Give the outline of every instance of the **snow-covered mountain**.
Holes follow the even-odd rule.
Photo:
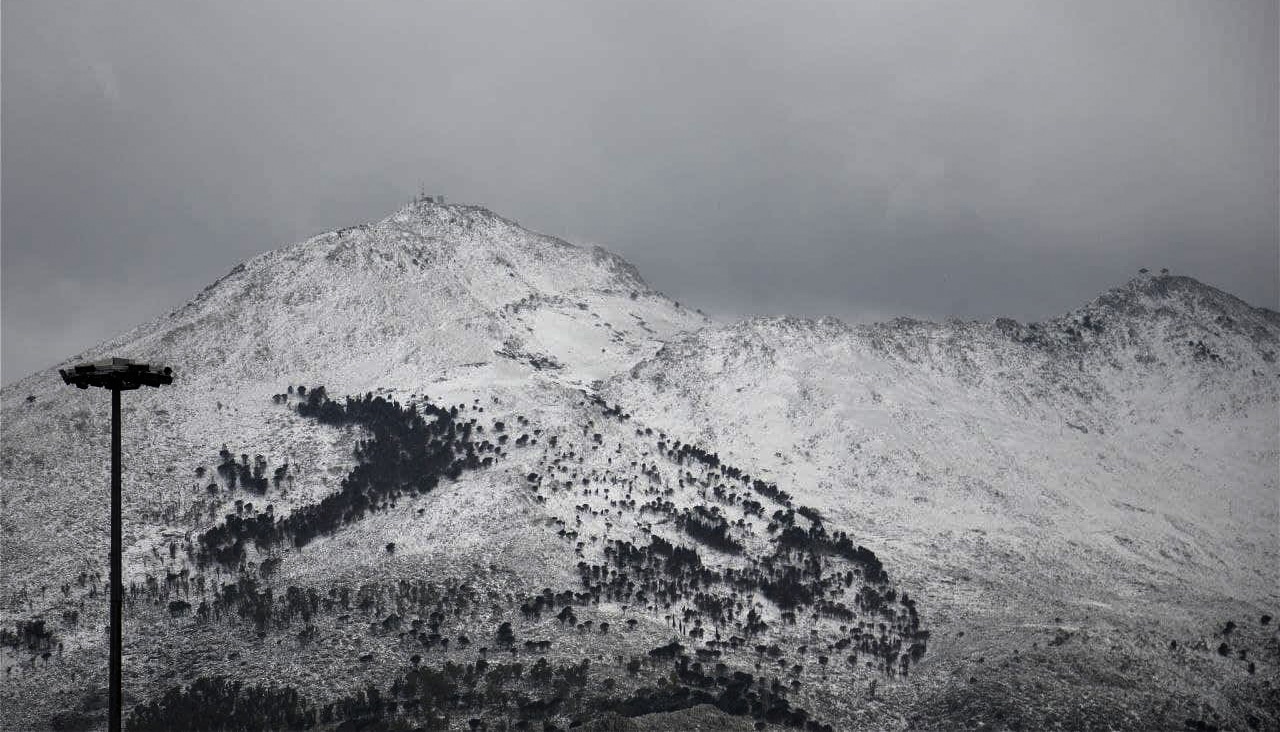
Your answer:
[[[1269,615],[1279,605],[1280,317],[1187,277],[1141,276],[1064,316],[1040,324],[895,321],[868,326],[774,317],[720,325],[660,295],[618,256],[530,232],[484,208],[418,201],[380,222],[322,235],[248,260],[178,310],[67,361],[117,354],[174,365],[175,386],[125,396],[127,624],[126,697],[136,729],[219,723],[284,728],[453,728],[590,724],[602,729],[901,728],[1165,728],[1196,724],[1243,729],[1280,723],[1274,692],[1280,649]],[[102,726],[108,436],[105,395],[68,389],[50,368],[4,388],[0,533],[7,730]],[[219,713],[183,718],[195,698]]]
[[[805,496],[846,524],[929,559],[928,542],[966,532],[997,532],[1006,549],[1045,555],[1038,560],[1051,563],[1071,546],[1121,557],[1133,580],[1214,598],[1235,593],[1262,602],[1277,588],[1278,396],[1280,318],[1184,276],[1137,278],[1067,315],[1040,324],[896,321],[864,326],[786,318],[758,319],[681,335],[604,389],[609,399],[636,406],[636,416],[654,424],[695,424],[692,436],[739,461],[756,455],[773,479],[808,485]],[[955,548],[930,564],[955,562]],[[1112,577],[1099,590],[1118,591]],[[971,549],[987,552],[988,538]]]
[[[946,707],[924,705],[924,716],[950,708],[1000,727],[1020,718],[1027,729],[1066,719],[1065,727],[1161,728],[1190,719],[1229,728],[1248,728],[1249,708],[1275,681],[1276,635],[1258,622],[1280,603],[1280,364],[1280,317],[1187,277],[1142,276],[1104,294],[1078,310],[1043,323],[927,323],[906,319],[866,326],[788,318],[757,319],[682,335],[603,390],[609,400],[637,404],[636,418],[660,425],[679,424],[732,460],[752,460],[769,480],[805,487],[803,497],[836,523],[896,560],[892,566],[930,609],[931,624],[951,636],[934,662],[955,677]],[[1244,656],[1223,628],[1244,620],[1257,632]],[[1265,648],[1267,682],[1249,686],[1250,662]],[[1003,718],[992,720],[988,700],[1007,696]],[[1158,705],[1171,716],[1152,719],[1148,711]],[[1013,664],[1002,674],[993,662]],[[1216,653],[1226,641],[1231,655]]]
[[[93,352],[119,352],[181,360],[188,383],[221,384],[262,383],[280,379],[381,380],[400,372],[413,381],[427,373],[436,376],[494,360],[496,347],[509,360],[538,360],[552,372],[568,366],[575,378],[599,378],[645,357],[670,333],[707,324],[701,315],[684,311],[651,289],[630,264],[602,248],[586,249],[526,230],[484,208],[419,201],[378,223],[339,230],[258,256],[235,268],[181,309],[104,344]]]

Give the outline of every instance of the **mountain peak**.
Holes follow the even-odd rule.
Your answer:
[[[166,359],[184,367],[184,372],[227,384],[324,375],[336,384],[382,383],[391,371],[412,382],[458,367],[505,364],[558,373],[562,380],[585,383],[628,367],[657,348],[651,342],[706,325],[708,320],[652,290],[629,262],[600,247],[583,247],[529,230],[483,206],[416,200],[379,221],[343,228],[264,253],[238,265],[179,309],[100,344],[75,358],[80,360],[111,355]]]
[[[1243,306],[1252,307],[1238,298],[1193,277],[1184,275],[1160,274],[1159,275],[1143,273],[1130,279],[1123,284],[1108,290],[1094,300],[1099,303],[1110,303],[1165,300],[1203,301],[1231,307]]]
[[[1203,648],[1170,655],[1168,641],[1208,636],[1218,618],[1258,616],[1273,605],[1278,317],[1188,277],[1139,277],[1048,323],[895,320],[853,326],[834,318],[756,317],[720,327],[648,289],[630,264],[609,252],[534,233],[484,207],[417,200],[376,222],[331,232],[245,261],[181,309],[81,355],[163,360],[178,373],[173,387],[128,396],[125,577],[136,595],[130,613],[132,655],[163,662],[130,665],[129,689],[141,690],[132,727],[183,728],[211,683],[252,690],[222,706],[257,704],[265,682],[297,702],[298,717],[342,725],[379,697],[407,729],[425,711],[501,719],[511,711],[567,726],[603,707],[640,711],[687,703],[809,728],[886,728],[924,717],[949,730],[1026,678],[1059,679],[1055,658],[1081,670],[1069,684],[1037,684],[1028,708],[1069,709],[1083,697],[1095,721],[1151,713],[1152,729],[1183,726],[1162,685],[1132,686],[1109,708],[1115,645],[1158,678],[1216,679],[1232,661],[1240,699],[1262,698],[1266,673],[1245,675],[1243,663],[1269,663],[1266,629],[1237,628],[1229,640],[1238,662]],[[11,588],[0,624],[36,641],[8,642],[11,677],[1,695],[22,729],[63,724],[50,710],[76,695],[101,645],[102,611],[92,573],[101,562],[102,514],[81,509],[107,451],[102,395],[67,388],[48,370],[6,388],[1,567]],[[849,688],[889,688],[882,701],[851,716]],[[751,683],[766,662],[790,684]],[[899,710],[916,682],[939,693]],[[709,728],[646,719],[645,728]],[[1045,728],[1057,720],[1022,717],[1022,727]],[[974,656],[990,661],[963,682]],[[62,592],[29,591],[64,579]]]
[[[1103,293],[1079,310],[1066,316],[1070,318],[1085,314],[1098,315],[1155,321],[1175,319],[1191,322],[1211,323],[1245,332],[1280,329],[1280,314],[1264,307],[1255,307],[1232,295],[1189,276],[1162,274],[1156,275],[1143,273],[1121,285]]]
[[[410,223],[432,227],[447,227],[465,230],[480,226],[494,226],[516,229],[521,228],[517,222],[499,215],[485,206],[476,204],[442,203],[426,198],[412,201],[396,211],[386,220],[401,223]]]

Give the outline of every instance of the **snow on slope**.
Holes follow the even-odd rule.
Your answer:
[[[427,394],[445,404],[484,397],[489,409],[507,413],[524,403],[547,411],[556,402],[580,401],[580,391],[656,352],[666,337],[710,322],[650,289],[629,264],[601,248],[587,249],[534,233],[481,207],[418,201],[375,224],[344,229],[260,255],[238,266],[183,307],[58,365],[114,354],[170,364],[178,375],[173,387],[129,393],[124,400],[126,583],[179,570],[167,548],[184,545],[232,510],[230,493],[205,491],[221,447],[291,467],[288,487],[265,498],[281,516],[333,492],[353,464],[352,448],[363,436],[358,430],[326,428],[271,403],[294,384],[325,385],[336,396],[374,391],[404,401]],[[0,483],[0,563],[6,586],[0,599],[6,627],[23,618],[53,617],[80,604],[81,620],[58,630],[69,651],[68,662],[42,671],[15,666],[21,680],[5,695],[27,714],[6,724],[47,724],[51,690],[71,695],[102,654],[98,639],[105,613],[92,592],[106,556],[109,419],[103,393],[69,389],[51,368],[9,385],[0,394],[4,415]],[[191,672],[188,654],[163,637],[137,647],[150,658],[145,667],[163,675]],[[322,584],[371,570],[340,550],[318,565]],[[457,527],[475,533],[471,548],[482,551],[501,527],[490,512],[471,517],[490,523]],[[388,528],[406,547],[431,542],[418,525]],[[503,505],[516,485],[488,485],[480,504]],[[481,567],[478,556],[462,552],[457,566]],[[308,572],[302,558],[284,572]],[[144,674],[135,683],[160,682]]]
[[[962,687],[976,657],[993,654],[974,628],[987,628],[989,642],[1006,655],[1011,644],[1052,640],[1053,621],[1122,629],[1127,637],[1154,622],[1169,625],[1137,653],[1147,660],[1174,638],[1188,644],[1211,636],[1227,617],[1258,617],[1280,605],[1280,335],[1280,318],[1187,277],[1138,277],[1066,316],[1038,324],[898,321],[851,327],[838,321],[761,318],[684,335],[601,390],[610,401],[633,406],[637,418],[744,464],[797,493],[877,551],[885,551],[908,590],[928,604],[937,630],[970,635],[943,645],[934,658],[939,667],[955,666]],[[1238,666],[1199,672],[1235,679],[1246,672]]]
[[[604,373],[637,359],[653,341],[673,332],[706,324],[705,318],[679,309],[648,286],[628,263],[600,248],[589,250],[525,230],[481,207],[418,202],[375,224],[347,228],[263,254],[238,266],[181,309],[105,343],[77,359],[108,352],[143,358],[181,359],[184,380],[212,384],[273,381],[282,377],[357,380],[400,370],[414,375],[494,361],[496,345],[506,344],[512,354],[547,355],[571,368],[580,379]]]
[[[779,485],[884,557],[891,575],[921,601],[928,623],[947,632],[910,683],[881,692],[910,709],[942,697],[979,652],[1044,635],[1054,615],[1113,644],[1133,636],[1137,618],[1157,613],[1183,634],[1201,632],[1226,611],[1256,613],[1276,604],[1277,317],[1187,278],[1139,278],[1072,313],[1044,324],[894,322],[854,328],[833,320],[757,319],[719,328],[652,291],[628,264],[601,249],[587,250],[527,231],[483,208],[423,202],[375,224],[338,231],[255,257],[212,285],[185,307],[69,360],[118,354],[172,363],[180,376],[171,389],[130,393],[125,400],[127,567],[131,580],[173,569],[163,550],[226,512],[190,471],[215,463],[220,445],[296,467],[289,490],[271,498],[281,516],[332,491],[351,466],[359,431],[317,425],[270,401],[293,384],[324,384],[334,396],[372,391],[406,402],[462,403],[486,418],[527,417],[562,430],[601,424],[582,393],[599,393],[634,414],[635,424],[702,446]],[[278,583],[465,574],[494,599],[573,579],[554,529],[555,514],[574,511],[567,494],[539,506],[529,496],[522,476],[543,466],[517,454],[510,463],[377,515],[289,556],[275,572]],[[60,606],[56,589],[104,558],[107,427],[103,395],[68,389],[51,369],[15,383],[0,393],[4,414],[0,563],[9,588],[2,597],[5,622]],[[197,644],[201,668],[246,678],[286,678],[290,657],[256,651],[244,659],[217,654],[224,632],[201,629],[196,640],[138,640],[147,662],[135,680],[150,687],[171,682]],[[651,440],[628,425],[597,426],[608,452],[586,445],[573,479],[655,459]],[[805,703],[878,728],[906,724],[902,711],[839,692],[807,662]],[[90,602],[87,622],[64,637],[93,657],[102,625]],[[588,519],[581,532],[637,538],[640,527]],[[334,624],[338,660],[371,640]],[[11,698],[37,699],[49,681],[32,669]],[[317,686],[336,683],[325,651],[308,672]],[[636,632],[656,646],[670,630],[650,617]],[[45,669],[44,674],[88,673],[88,661]],[[400,652],[384,639],[373,642],[380,655]],[[567,641],[571,653],[591,651],[591,642]],[[400,548],[392,559],[380,548],[389,540]],[[787,648],[805,643],[778,631]]]
[[[191,479],[173,471],[206,463],[222,444],[272,446],[276,465],[288,459],[323,473],[348,463],[352,437],[315,447],[286,425],[270,409],[269,397],[295,384],[325,384],[335,396],[384,389],[399,394],[452,392],[458,399],[510,390],[576,389],[623,370],[656,351],[665,337],[710,322],[653,291],[627,262],[600,248],[586,249],[524,229],[482,207],[417,201],[376,224],[347,228],[260,255],[240,265],[181,308],[57,365],[113,355],[172,363],[178,376],[173,387],[130,393],[125,400],[126,496],[137,502],[130,512],[140,515],[158,483],[171,493],[185,491]],[[94,555],[104,540],[105,525],[98,510],[67,516],[66,507],[105,484],[109,426],[101,393],[68,389],[51,367],[4,388],[3,494],[6,508],[0,544],[7,579],[16,588],[51,575],[76,576],[77,557]]]
[[[1204,590],[1245,589],[1260,600],[1274,585],[1277,474],[1277,388],[1280,318],[1187,278],[1142,278],[1106,294],[1078,311],[1042,324],[896,321],[852,328],[834,320],[758,319],[677,337],[657,355],[610,382],[603,392],[659,426],[697,425],[689,436],[731,455],[765,461],[772,472],[804,485],[850,519],[883,526],[878,531],[918,531],[917,525],[953,529],[968,523],[987,528],[1007,524],[1011,511],[1030,530],[1050,517],[1071,518],[1078,529],[1060,532],[1058,539],[1094,542],[1150,515],[1153,525],[1140,533],[1158,545],[1159,535],[1195,554],[1190,568],[1152,557],[1142,564],[1174,571],[1167,579],[1180,582],[1197,563],[1225,561],[1230,569],[1206,574]],[[938,512],[934,520],[888,521],[855,515],[849,501],[896,506],[902,517]],[[1211,540],[1185,536],[1179,523],[1209,524]]]

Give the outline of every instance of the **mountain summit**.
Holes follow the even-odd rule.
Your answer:
[[[1276,610],[1280,317],[1187,277],[1141,276],[1064,315],[1038,323],[894,320],[870,325],[781,317],[717,324],[655,292],[621,257],[528,231],[484,208],[417,201],[379,222],[324,234],[247,260],[179,309],[70,360],[116,355],[173,364],[175,385],[125,397],[126,689],[129,728],[416,729],[1043,729],[1269,728],[1280,722],[1268,685],[1280,666]],[[100,395],[63,388],[50,369],[5,387],[0,513],[5,729],[90,729],[101,725],[109,421]]]
[[[284,376],[365,379],[399,370],[414,378],[421,373],[493,360],[496,349],[517,358],[540,359],[547,365],[576,367],[575,376],[589,379],[649,355],[649,344],[674,332],[708,324],[703,316],[683,310],[650,288],[630,264],[600,247],[588,249],[528,231],[482,207],[417,202],[374,224],[345,228],[260,255],[234,268],[184,307],[76,357],[119,352],[143,359],[162,356],[184,366],[186,380],[234,383],[243,380],[261,382]]]

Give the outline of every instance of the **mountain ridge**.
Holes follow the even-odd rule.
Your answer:
[[[409,261],[420,264],[413,255],[455,258],[469,246],[494,256],[494,264],[504,265],[503,248],[493,244],[524,245],[530,239],[575,253],[589,253],[593,262],[618,278],[606,291],[662,297],[647,283],[636,268],[620,256],[600,246],[580,247],[553,236],[532,232],[485,207],[472,204],[440,204],[427,200],[418,200],[404,206],[380,221],[327,231],[297,243],[269,250],[239,263],[183,305],[148,322],[118,334],[82,352],[3,387],[20,390],[19,384],[37,374],[45,374],[74,362],[95,358],[169,324],[173,319],[195,310],[221,289],[253,269],[298,259],[300,253],[326,246],[325,258],[334,263],[348,264],[363,256],[365,265],[375,264],[369,258],[375,254],[386,262],[387,255],[409,253]],[[960,323],[989,323],[1008,330],[1058,323],[1100,310],[1142,316],[1171,314],[1170,308],[1150,307],[1156,296],[1182,296],[1182,304],[1209,304],[1224,312],[1251,314],[1252,319],[1280,323],[1280,313],[1251,305],[1215,287],[1186,276],[1142,274],[1105,291],[1080,306],[1065,313],[1025,324],[1002,315],[985,321],[948,319],[937,321],[902,316],[884,322],[849,324],[835,316],[800,318],[788,315],[747,317],[736,324],[780,322],[795,325],[811,322],[825,327],[884,330],[896,324],[940,327]],[[532,287],[528,298],[535,299],[546,290]],[[501,241],[517,233],[516,241]],[[704,326],[713,324],[704,317]],[[507,301],[507,308],[518,303]],[[432,246],[446,248],[433,251]]]
[[[493,356],[488,340],[522,339],[524,314],[502,311],[509,308],[562,314],[582,305],[585,295],[615,299],[647,327],[666,333],[673,321],[691,324],[709,322],[702,316],[679,308],[648,286],[629,263],[599,247],[587,249],[523,229],[483,207],[419,203],[408,205],[377,223],[326,232],[299,243],[266,252],[237,265],[186,304],[158,318],[105,341],[52,368],[110,353],[145,359],[165,358],[167,352],[190,350],[185,378],[199,378],[231,359],[257,365],[257,371],[241,369],[239,376],[279,374],[291,368],[263,351],[264,346],[230,332],[234,328],[253,329],[253,336],[290,338],[286,330],[307,330],[288,346],[294,353],[303,349],[298,340],[337,337],[347,348],[380,350],[390,340],[401,348],[400,359],[415,359],[411,329],[438,329],[447,323],[487,331],[486,336],[456,339],[453,345],[466,354],[457,363],[477,362]],[[278,301],[283,313],[253,311],[249,322],[238,322],[235,309],[252,302]],[[226,348],[204,347],[191,341],[194,335],[210,340],[237,341]],[[325,332],[324,323],[336,319],[347,319],[347,333]],[[28,377],[5,387],[6,391],[21,390]],[[347,279],[332,283],[322,281],[334,275]],[[360,293],[381,293],[370,300]],[[365,310],[367,318],[352,317]]]
[[[514,636],[511,658],[548,661],[577,698],[624,715],[702,705],[720,729],[739,723],[715,715],[741,714],[767,725],[948,729],[978,722],[998,728],[1038,728],[1071,719],[1086,728],[1169,728],[1187,720],[1240,727],[1280,720],[1261,692],[1280,664],[1276,635],[1250,620],[1279,605],[1276,543],[1277,369],[1280,317],[1187,277],[1141,276],[1042,323],[896,320],[868,325],[781,316],[718,324],[652,290],[620,256],[527,231],[482,207],[415,202],[374,223],[330,232],[246,260],[179,309],[82,353],[162,359],[178,372],[173,388],[132,393],[125,399],[127,565],[133,701],[158,705],[140,719],[165,719],[164,701],[203,674],[255,684],[266,678],[301,689],[317,711],[335,705],[364,720],[348,682],[396,694],[447,667],[474,677],[479,661],[499,667],[495,643]],[[52,725],[51,710],[73,708],[102,656],[97,584],[105,547],[104,505],[96,505],[108,435],[100,395],[65,388],[48,369],[5,387],[0,560],[11,587],[1,597],[5,625],[42,620],[70,652],[40,663],[0,643],[17,674],[3,693],[24,729]],[[563,723],[587,720],[579,706],[512,708],[509,691],[554,700],[503,676],[504,706],[450,707],[451,726],[540,710]],[[265,527],[236,549],[245,526]],[[290,543],[304,519],[306,542]],[[400,439],[413,450],[381,450]]]

